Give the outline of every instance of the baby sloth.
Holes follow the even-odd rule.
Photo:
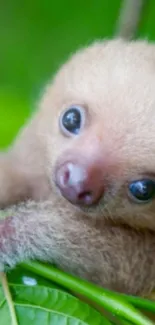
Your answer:
[[[105,287],[123,292],[135,294],[148,294],[155,286],[155,46],[145,41],[125,41],[118,39],[107,41],[99,41],[84,49],[79,51],[64,64],[53,80],[47,87],[40,102],[38,110],[23,129],[10,149],[0,155],[0,206],[5,216],[0,222],[0,266],[2,270],[7,266],[12,267],[17,263],[26,259],[38,259],[56,263],[60,268],[87,279]]]

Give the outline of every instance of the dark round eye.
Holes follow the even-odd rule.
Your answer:
[[[84,109],[80,107],[76,106],[74,108],[74,106],[68,109],[61,115],[60,120],[60,125],[61,129],[64,133],[70,135],[68,134],[72,134],[76,135],[79,134],[80,131],[84,124],[85,115],[84,113]]]
[[[145,179],[141,180],[137,180],[133,182],[129,185],[129,189],[133,197],[142,202],[146,202],[153,198],[155,195],[155,181],[148,179]]]

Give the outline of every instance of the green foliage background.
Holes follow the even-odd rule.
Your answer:
[[[52,75],[69,54],[81,46],[85,45],[98,38],[110,37],[114,35],[116,22],[122,0],[74,0],[59,0],[55,1],[49,0],[4,0],[0,1],[0,148],[4,147],[8,145],[17,132],[20,127],[33,109],[41,88]],[[155,29],[154,25],[155,15],[155,1],[151,0],[147,12],[140,27],[139,35],[155,40]]]

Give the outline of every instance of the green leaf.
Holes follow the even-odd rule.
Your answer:
[[[14,299],[15,307],[16,305],[17,314],[21,315],[21,310],[25,309],[24,315],[24,319],[30,320],[29,317],[30,313],[33,319],[34,324],[36,324],[36,320],[38,315],[43,315],[41,317],[47,317],[52,320],[60,319],[63,323],[63,319],[70,324],[78,324],[80,320],[87,324],[94,325],[98,325],[103,324],[101,315],[96,311],[76,298],[62,291],[61,290],[38,286],[34,287],[25,287],[22,285],[14,285],[11,289]],[[33,317],[32,315],[37,315]]]
[[[30,285],[28,286],[35,285],[44,285],[48,287],[56,288],[67,291],[68,290],[63,288],[57,284],[34,273],[21,267],[16,267],[16,268],[7,273],[8,282],[10,283],[17,284]],[[54,267],[53,265],[52,267]]]
[[[154,324],[153,322],[143,315],[131,304],[120,294],[113,293],[112,291],[106,290],[84,280],[63,272],[63,271],[59,270],[47,265],[34,261],[32,262],[26,262],[22,263],[22,267],[33,272],[53,281],[60,285],[62,285],[68,289],[69,288],[75,292],[79,293],[96,303],[108,311],[113,313],[116,316],[137,325],[150,325]]]
[[[111,324],[107,319],[94,309],[88,305],[52,283],[43,279],[42,278],[31,273],[18,268],[9,274],[8,278],[9,280],[9,286],[12,299],[12,304],[15,309],[18,325],[28,325],[29,323],[33,325],[82,325],[103,325],[101,324],[109,325]],[[8,302],[1,286],[0,287],[0,325],[12,325]]]
[[[10,292],[6,275],[2,272],[0,272],[0,279],[1,283],[0,290],[0,316],[1,324],[5,324],[7,325],[11,324],[14,325],[18,325],[14,306],[12,300],[12,298]]]
[[[11,317],[9,311],[8,305],[4,303],[0,308],[0,324],[5,325],[3,324],[7,325],[11,325],[10,324],[12,325],[11,320]]]

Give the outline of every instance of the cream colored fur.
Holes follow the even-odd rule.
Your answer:
[[[37,111],[21,132],[8,152],[1,155],[0,164],[0,206],[4,208],[11,204],[29,199],[37,201],[49,200],[51,204],[35,203],[25,203],[22,208],[14,206],[11,214],[13,218],[1,221],[0,236],[0,262],[2,267],[7,263],[12,266],[17,262],[26,258],[38,258],[56,262],[62,268],[110,288],[131,293],[148,293],[155,285],[155,199],[146,204],[138,204],[128,195],[127,184],[133,180],[143,177],[155,177],[155,46],[145,41],[134,41],[130,42],[118,40],[96,42],[89,47],[79,51],[64,64],[53,80],[47,87],[42,97]],[[98,206],[88,209],[78,209],[62,198],[54,183],[54,175],[57,164],[65,160],[66,156],[72,158],[81,156],[90,161],[99,158],[102,164],[101,182],[105,182],[106,186],[105,194]],[[60,112],[72,104],[84,106],[87,111],[87,121],[84,131],[78,136],[67,138],[60,132],[58,123]]]
[[[69,206],[65,205],[61,206],[53,200],[49,202],[39,203],[30,202],[9,208],[7,212],[8,217],[0,224],[0,266],[3,270],[3,263],[8,266],[12,267],[21,260],[30,258],[53,262],[59,267],[66,271],[70,272],[95,283],[117,291],[138,294],[147,294],[153,289],[155,278],[154,272],[155,268],[155,261],[154,257],[155,251],[155,237],[153,232],[144,231],[138,232],[127,227],[119,226],[112,224],[98,222],[78,213],[73,213]]]

